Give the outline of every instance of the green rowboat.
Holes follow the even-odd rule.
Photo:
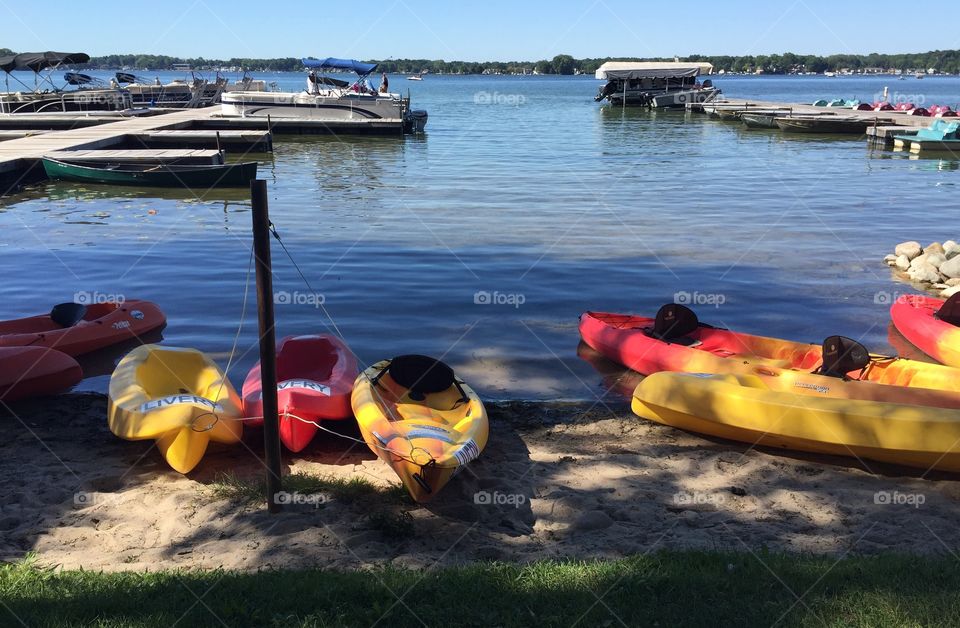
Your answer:
[[[248,162],[217,165],[182,165],[126,163],[110,164],[94,164],[64,161],[42,158],[43,166],[48,178],[90,183],[97,183],[117,185],[134,185],[144,187],[195,187],[199,188],[248,186],[250,180],[256,178],[257,162]]]

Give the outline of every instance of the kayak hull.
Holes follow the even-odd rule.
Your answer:
[[[584,341],[607,358],[646,375],[663,371],[720,374],[757,374],[759,369],[769,372],[789,370],[810,374],[818,368],[823,360],[821,346],[740,333],[709,327],[700,327],[688,336],[699,343],[692,346],[661,340],[647,335],[643,330],[653,325],[653,319],[629,315],[588,312],[581,317],[580,330]],[[866,369],[849,373],[849,377],[860,381],[892,386],[903,388],[931,389],[941,391],[960,392],[960,370],[952,367],[903,358],[872,355]]]
[[[396,382],[386,370],[390,365],[390,359],[375,364],[359,375],[354,386],[352,404],[363,438],[373,452],[393,469],[413,499],[420,503],[431,501],[453,477],[480,455],[487,443],[489,428],[485,408],[476,393],[462,381],[440,392],[428,394],[422,399],[411,398],[411,391]]]
[[[165,316],[158,306],[148,301],[130,300],[121,303],[101,303],[88,306],[83,319],[71,327],[63,327],[54,322],[48,314],[0,322],[0,347],[27,346],[52,348],[71,356],[77,356],[118,343],[134,339],[165,324]]]
[[[943,304],[945,300],[919,295],[904,295],[897,299],[890,308],[890,315],[896,329],[909,341],[926,354],[944,364],[960,368],[960,328],[938,319],[934,316]]]
[[[194,469],[203,457],[210,441],[230,444],[238,442],[242,435],[240,398],[224,374],[210,357],[193,349],[142,345],[132,351],[120,361],[110,380],[108,398],[108,425],[115,435],[126,440],[155,440],[162,455],[173,469],[184,474]]]
[[[649,376],[636,387],[631,406],[639,416],[688,431],[754,445],[857,458],[901,465],[927,470],[960,472],[960,396],[943,394],[928,406],[895,402],[904,392],[895,387],[814,376],[826,381],[799,387],[796,381],[779,382],[775,376],[753,375],[708,375],[663,372]]]
[[[81,366],[71,357],[58,351],[41,347],[1,347],[0,352],[0,401],[11,402],[27,398],[51,394],[65,390],[78,383],[82,378]]]
[[[352,418],[351,394],[358,371],[357,361],[349,347],[337,337],[329,334],[284,337],[278,345],[276,359],[278,387],[277,391],[280,439],[289,451],[301,452],[314,437],[318,429],[314,422]],[[251,419],[247,423],[253,426],[263,424],[261,370],[258,361],[248,374],[242,388],[244,414]]]
[[[648,335],[645,331],[653,327],[655,319],[636,315],[599,312],[586,312],[581,316],[579,328],[581,336],[585,343],[607,358],[640,373],[647,374],[665,370],[672,371],[720,373],[735,372],[746,364],[766,364],[775,367],[813,369],[821,362],[821,349],[816,345],[740,333],[712,327],[700,327],[689,336],[699,344],[694,346],[666,342]]]

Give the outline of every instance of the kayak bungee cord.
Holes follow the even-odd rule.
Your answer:
[[[379,378],[389,367],[391,360],[381,371],[374,382],[367,374],[367,369],[361,369],[360,374],[371,386],[371,391],[379,400],[389,416],[391,422],[402,420],[395,415],[393,410],[380,394],[378,384]],[[280,245],[285,254],[310,292],[315,293],[309,281],[284,243],[274,224],[271,220],[268,225],[270,232]],[[430,459],[425,465],[397,453],[376,443],[375,446],[421,467],[421,471],[427,466],[436,467],[436,459],[427,452]],[[336,336],[346,344],[346,339],[333,318],[327,310],[322,300],[317,302],[332,327]],[[414,445],[407,435],[396,435],[409,443],[411,454],[418,449],[423,449]],[[292,415],[287,415],[299,420],[316,425],[319,429],[336,434],[314,422]],[[340,435],[344,437],[371,446],[366,441]],[[361,361],[354,352],[354,356],[360,363]]]
[[[402,437],[410,446],[410,452],[406,455],[401,453],[394,449],[375,443],[375,447],[391,454],[401,459],[421,467],[421,468],[428,467],[443,469],[454,469],[459,467],[459,465],[448,466],[438,465],[432,455],[421,447],[413,445],[409,438]],[[312,425],[322,431],[356,443],[368,445],[365,440],[356,438],[348,435],[337,432],[326,427],[319,422],[310,420],[299,416],[289,412],[283,412],[280,416],[287,417]],[[414,459],[414,453],[419,450],[426,454],[430,457],[430,461],[423,464]],[[236,421],[246,421],[261,420],[265,417],[259,416],[241,417]]]

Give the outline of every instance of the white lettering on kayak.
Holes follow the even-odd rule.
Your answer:
[[[331,389],[327,386],[311,380],[301,379],[291,379],[279,383],[277,387],[277,391],[288,390],[308,390],[316,392],[322,395],[331,396]]]
[[[168,407],[180,405],[191,405],[206,408],[214,412],[223,412],[223,407],[212,401],[196,395],[184,394],[178,394],[148,401],[142,404],[138,410],[143,413]]]
[[[130,321],[123,320],[125,321],[118,321],[113,323],[112,326],[113,328],[118,330],[130,328],[131,326]]]

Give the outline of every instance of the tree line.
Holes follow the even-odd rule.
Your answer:
[[[939,50],[921,53],[885,54],[874,53],[861,55],[843,54],[824,56],[789,53],[766,55],[733,56],[693,55],[686,57],[685,61],[703,61],[712,63],[717,71],[744,73],[762,72],[772,74],[835,71],[846,69],[857,71],[876,69],[911,71],[932,69],[951,74],[960,73],[960,50]],[[602,63],[612,60],[639,61],[671,61],[673,58],[590,58],[578,59],[562,53],[548,60],[530,61],[494,61],[488,62],[409,59],[368,60],[380,63],[380,69],[390,73],[413,74],[423,72],[451,74],[472,74],[491,73],[514,74],[529,73],[570,75],[579,73],[592,74]],[[242,58],[208,59],[202,57],[186,58],[163,55],[133,54],[114,54],[94,57],[86,67],[108,69],[131,68],[137,70],[170,70],[175,65],[187,65],[200,71],[230,67],[241,68],[251,71],[298,71],[302,69],[300,58],[290,57],[267,59]],[[13,54],[9,49],[0,49],[0,54]]]

